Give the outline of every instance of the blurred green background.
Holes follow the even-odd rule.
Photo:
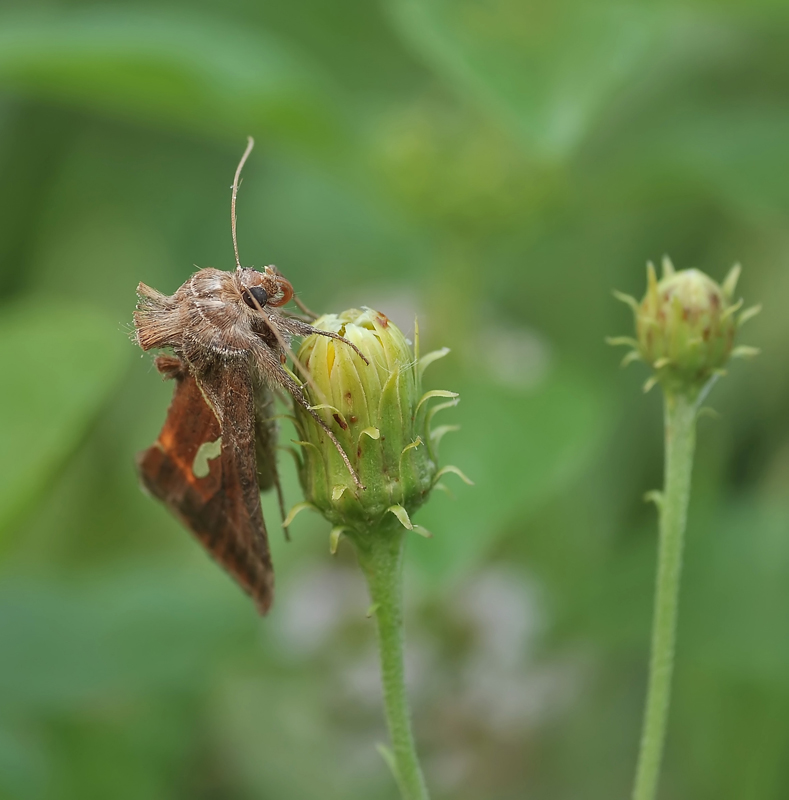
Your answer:
[[[675,690],[661,798],[774,799],[789,797],[789,268],[789,14],[785,3],[756,0],[638,3],[502,0],[371,0],[90,2],[71,0],[5,0],[0,11],[0,473],[0,797],[24,800],[395,799],[397,790],[373,744],[385,740],[372,629],[363,584],[347,548],[330,559],[326,522],[301,514],[285,544],[271,497],[265,500],[277,572],[277,602],[265,621],[163,508],[139,491],[132,461],[157,435],[172,392],[128,339],[137,281],[173,292],[197,266],[232,267],[228,190],[248,133],[257,141],[239,198],[239,242],[245,264],[277,264],[307,304],[322,312],[371,304],[411,331],[417,314],[426,348],[450,346],[453,353],[427,371],[427,386],[460,390],[463,402],[441,419],[463,427],[443,440],[443,456],[477,481],[471,489],[448,477],[454,498],[438,492],[418,518],[436,537],[412,542],[408,556],[408,666],[417,735],[435,798],[589,800],[629,796],[644,693],[656,540],[656,514],[641,498],[662,481],[660,393],[642,396],[643,366],[622,370],[603,336],[630,332],[631,313],[611,297],[611,288],[642,295],[645,261],[670,254],[678,268],[698,266],[720,280],[736,260],[744,264],[741,293],[766,311],[746,327],[742,341],[763,348],[758,360],[736,363],[710,399],[721,418],[701,420],[687,545]],[[287,500],[300,499],[291,464],[282,456]]]

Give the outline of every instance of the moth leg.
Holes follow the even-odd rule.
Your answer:
[[[162,376],[164,380],[181,379],[185,377],[188,373],[188,368],[185,362],[176,356],[169,356],[163,355],[157,356],[154,360],[154,364],[157,370]]]
[[[281,367],[278,355],[269,348],[263,346],[255,347],[255,353],[259,370],[262,378],[268,383],[277,384],[281,387],[310,414],[332,442],[358,488],[363,490],[366,488],[361,482],[341,444],[323,419],[310,405],[303,393],[300,385],[286,372]]]
[[[273,486],[276,492],[280,514],[282,523],[286,518],[285,503],[276,461],[276,449],[273,442],[262,443],[257,439],[256,448],[256,458],[258,466],[258,483],[261,491],[266,491]],[[286,541],[290,541],[289,529],[282,527]],[[260,466],[266,463],[266,473],[261,473]]]
[[[319,315],[314,312],[305,305],[297,295],[294,295],[293,300],[299,309],[311,320],[317,319]]]
[[[295,319],[302,322],[309,324],[312,318],[309,318],[305,315],[298,314],[290,310],[281,310],[280,315],[285,318],[291,319]]]
[[[286,511],[284,499],[284,494],[282,490],[276,461],[273,461],[275,486],[277,492],[282,522],[286,520]],[[284,406],[288,404],[287,398],[288,394],[279,385],[271,388]],[[290,533],[288,528],[282,527],[286,541],[291,541]],[[290,450],[293,448],[283,448]]]
[[[334,332],[322,330],[301,321],[295,318],[280,318],[279,322],[282,329],[287,333],[300,336],[316,335],[320,335],[340,341],[351,347],[368,366],[370,362],[365,355],[361,352],[357,346],[347,339]]]
[[[282,522],[284,523],[286,516],[284,498],[279,477],[278,470],[275,465],[274,471],[275,487],[278,499],[278,501]],[[287,528],[283,528],[286,541],[290,541],[290,536]]]
[[[275,409],[272,394],[268,391],[263,391],[261,386],[255,393],[255,435],[258,484],[261,491],[267,491],[273,486],[276,490],[282,522],[286,517],[284,498],[278,472],[276,457],[277,424],[274,418]],[[291,540],[288,531],[284,528],[285,540]]]
[[[348,457],[341,445],[331,430],[326,423],[309,404],[301,392],[300,387],[294,382],[284,373],[283,374],[288,381],[293,384],[295,391],[291,392],[294,399],[309,413],[330,439],[341,457],[345,465],[358,488],[362,490],[366,488],[361,482]]]

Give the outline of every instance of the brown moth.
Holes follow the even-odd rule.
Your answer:
[[[354,345],[335,333],[320,330],[281,308],[295,296],[292,286],[272,265],[261,271],[241,266],[237,247],[235,206],[241,170],[254,144],[251,136],[234,178],[231,202],[231,225],[236,264],[234,272],[204,267],[194,274],[170,297],[140,282],[137,289],[138,303],[134,316],[135,340],[144,351],[165,347],[173,354],[156,357],[155,365],[164,378],[175,380],[174,394],[163,429],[154,445],[137,456],[142,485],[170,509],[254,600],[261,614],[269,609],[273,596],[273,570],[259,491],[276,488],[283,509],[275,456],[276,436],[273,390],[283,390],[306,409],[335,445],[358,486],[363,489],[344,451],[327,425],[310,406],[299,383],[284,365],[289,354],[298,368],[302,368],[290,350],[290,337],[317,334],[341,340],[367,361]]]

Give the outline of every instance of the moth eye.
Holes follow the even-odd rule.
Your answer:
[[[242,297],[245,303],[251,308],[255,309],[264,307],[268,301],[268,295],[264,288],[260,286],[254,286],[243,290]]]

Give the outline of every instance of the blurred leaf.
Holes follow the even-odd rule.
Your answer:
[[[42,756],[41,749],[32,737],[17,730],[0,727],[0,798],[42,798],[46,796],[45,791],[48,777],[46,760]]]
[[[679,646],[688,662],[707,674],[719,671],[730,680],[784,686],[789,669],[789,639],[777,633],[782,630],[789,605],[789,505],[761,505],[747,503],[729,505],[698,530],[690,529],[684,575],[683,620]]]
[[[218,570],[206,580],[195,580],[193,572],[171,568],[162,569],[124,568],[112,565],[107,576],[81,575],[79,582],[8,579],[0,587],[0,616],[3,620],[3,647],[0,653],[0,706],[5,713],[61,711],[93,704],[125,702],[147,693],[162,691],[189,692],[208,681],[222,661],[233,656],[244,643],[249,643],[258,618],[242,594],[226,593],[225,578]]]
[[[198,13],[192,8],[188,17],[152,8],[146,9],[95,8],[57,17],[8,15],[0,21],[0,83],[45,98],[52,98],[155,125],[237,138],[245,134],[266,134],[288,145],[298,145],[314,154],[332,152],[344,139],[326,81],[274,37]]]
[[[53,474],[83,437],[87,428],[121,375],[132,348],[117,324],[90,307],[80,308],[73,304],[63,307],[40,302],[4,307],[0,313],[0,359],[6,391],[0,392],[0,472],[5,477],[0,484],[0,532],[11,523],[46,487]]]
[[[381,4],[367,0],[336,0],[328,4],[323,0],[302,0],[298,3],[281,2],[257,4],[255,10],[266,29],[273,31],[289,41],[298,42],[298,47],[320,61],[322,69],[327,71],[348,94],[370,102],[370,109],[379,109],[384,98],[391,95],[397,96],[421,85],[425,79],[425,71],[415,58],[411,58],[389,23],[385,10]]]
[[[461,403],[456,409],[440,412],[437,423],[460,423],[461,429],[442,438],[440,464],[457,466],[476,483],[469,488],[449,474],[441,481],[451,489],[454,499],[437,490],[416,520],[434,534],[434,539],[414,541],[410,555],[434,579],[449,579],[478,561],[509,530],[519,531],[532,512],[586,468],[603,436],[608,424],[601,390],[569,368],[554,368],[539,386],[522,390],[502,387],[486,377],[483,370],[465,383],[451,386],[460,392]]]
[[[773,633],[780,628],[789,597],[789,506],[751,501],[726,503],[720,511],[709,498],[698,502],[703,487],[697,485],[689,515],[686,551],[683,567],[681,614],[678,668],[691,667],[691,672],[701,672],[708,680],[714,673],[724,680],[782,686],[789,671],[789,641]],[[646,653],[652,608],[657,552],[657,520],[656,515],[627,546],[620,546],[609,558],[603,575],[589,575],[590,582],[577,596],[577,612],[583,619],[584,632],[610,649]],[[697,484],[706,477],[696,474]]]
[[[47,800],[76,800],[111,797],[115,800],[168,800],[172,798],[171,775],[188,763],[194,744],[191,738],[199,722],[199,710],[195,707],[185,713],[183,698],[172,696],[164,698],[158,697],[130,703],[109,704],[80,710],[70,718],[60,718],[54,727],[58,733],[58,748],[48,747]],[[32,795],[22,793],[20,800]]]
[[[397,795],[396,785],[382,764],[374,746],[375,738],[385,736],[382,716],[375,714],[380,726],[361,736],[349,726],[347,720],[336,717],[336,707],[345,702],[360,703],[360,697],[347,694],[334,680],[333,670],[325,667],[309,673],[297,672],[272,676],[269,681],[238,681],[228,687],[213,727],[220,747],[219,757],[246,790],[244,797],[277,798],[293,797],[302,800],[336,800],[353,797],[389,800]]]
[[[389,0],[390,9],[404,37],[463,94],[470,96],[513,128],[540,156],[563,158],[578,144],[614,92],[652,58],[658,44],[669,30],[667,19],[645,9],[616,4],[588,4],[566,1],[549,4],[522,0],[498,0],[482,3],[472,0]]]
[[[347,182],[347,175],[327,175],[301,165],[284,164],[280,161],[268,165],[263,179],[245,183],[246,201],[264,223],[244,231],[244,249],[251,253],[257,253],[279,266],[292,282],[305,302],[323,311],[330,298],[360,294],[359,287],[394,278],[400,283],[410,280],[423,269],[418,232],[404,224],[374,192],[360,191]],[[361,296],[359,303],[368,302]]]
[[[786,143],[789,132],[789,117],[783,108],[753,106],[749,103],[728,104],[723,108],[697,103],[693,109],[683,109],[686,113],[664,121],[649,132],[642,144],[641,160],[645,165],[651,162],[660,170],[670,169],[717,188],[715,194],[730,207],[743,209],[747,215],[755,217],[777,213],[785,214],[789,208],[789,183],[784,179],[789,165]]]

